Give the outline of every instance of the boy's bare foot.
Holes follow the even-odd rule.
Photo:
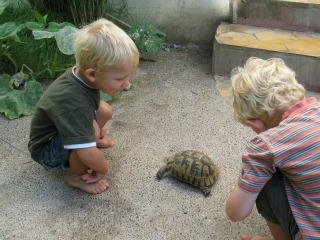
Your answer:
[[[241,240],[273,240],[272,238],[268,238],[256,236],[243,235],[245,236],[241,236]]]
[[[109,184],[104,180],[100,180],[96,182],[88,184],[84,182],[81,178],[78,177],[68,176],[67,182],[71,187],[78,188],[88,193],[95,194],[99,194],[106,190],[108,187],[109,189]]]

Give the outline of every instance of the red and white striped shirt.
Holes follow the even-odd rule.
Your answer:
[[[276,171],[275,167],[280,169],[284,177],[284,183],[290,206],[297,224],[304,239],[320,239],[320,103],[313,97],[304,100],[298,103],[285,112],[279,125],[266,131],[261,133],[255,138],[249,142],[242,157],[242,167],[238,184],[241,189],[247,192],[254,193],[259,193],[264,186]]]

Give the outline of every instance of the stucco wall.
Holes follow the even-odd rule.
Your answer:
[[[167,42],[176,43],[190,43],[190,42],[198,44],[212,44],[214,35],[217,27],[221,21],[230,21],[231,17],[230,14],[230,0],[126,0],[128,5],[129,12],[133,15],[135,19],[145,20],[157,27],[167,35]]]

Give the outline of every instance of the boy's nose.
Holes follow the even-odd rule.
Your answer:
[[[128,86],[129,86],[129,78],[128,78],[123,82],[122,87],[125,88]]]

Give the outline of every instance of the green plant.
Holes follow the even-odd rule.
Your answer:
[[[22,15],[13,8],[3,14],[9,4],[10,0],[0,0],[0,44],[0,69],[7,73],[8,65],[12,65],[9,72],[14,75],[4,74],[0,75],[0,112],[5,114],[9,119],[13,119],[23,115],[30,115],[43,92],[41,84],[35,80],[49,77],[54,79],[61,72],[71,66],[74,60],[70,58],[73,54],[73,36],[78,30],[75,25],[67,21],[60,23],[54,21],[48,22],[48,14],[42,16],[39,11],[33,10],[31,15],[29,8],[25,7],[21,9]],[[100,17],[112,17],[114,21],[118,17],[128,17],[127,5],[124,0],[118,0],[114,2],[113,0],[89,0],[84,2],[79,0],[58,0],[54,1],[34,0],[29,0],[32,6],[52,14],[54,19],[70,19],[79,25],[84,25]],[[141,52],[155,53],[162,48],[163,41],[165,34],[147,23],[140,22],[131,27],[131,26],[120,20],[121,23],[132,32],[133,39],[137,44]],[[123,92],[118,93],[115,97],[101,92],[101,100],[110,101],[122,95]],[[7,22],[6,19],[15,19],[15,22]],[[60,9],[65,9],[68,5],[68,11],[64,12]],[[24,63],[32,64],[32,69]],[[82,6],[87,4],[85,9],[78,6]],[[32,22],[35,16],[37,22]],[[21,37],[18,37],[18,32]]]
[[[37,76],[39,76],[45,72],[48,72],[50,77],[56,77],[56,74],[66,70],[67,67],[61,68],[58,60],[60,53],[67,55],[73,55],[73,49],[72,42],[74,34],[79,30],[71,23],[67,22],[60,23],[52,22],[47,23],[47,19],[48,15],[43,16],[37,11],[34,10],[32,11],[38,22],[29,22],[25,23],[26,27],[31,30],[35,40],[39,40],[43,42],[40,46],[41,53],[39,59],[39,66],[43,69],[37,69]]]
[[[18,65],[12,56],[10,52],[13,43],[17,42],[21,43],[17,33],[21,31],[25,26],[22,24],[17,24],[14,22],[6,22],[0,25],[0,61],[3,62],[5,56],[14,66],[14,69],[17,73],[12,76],[5,74],[0,75],[0,112],[4,113],[10,120],[18,117],[21,115],[27,115],[32,113],[34,107],[43,92],[41,84],[35,81],[32,77],[33,71],[24,64],[22,66],[20,72],[18,72]],[[8,6],[9,2],[8,0],[0,0],[0,14],[1,16]],[[31,74],[31,78],[25,72],[24,72],[26,68]]]
[[[10,51],[14,42],[17,42],[22,43],[19,38],[17,34],[19,32],[25,27],[23,24],[17,24],[14,22],[6,22],[0,25],[0,60],[2,64],[4,61],[4,57],[11,62],[14,66],[14,69],[16,73],[18,70],[18,65],[10,53]],[[10,1],[6,0],[0,0],[0,15],[2,15],[4,11],[7,7]]]
[[[146,22],[138,22],[131,26],[131,27],[128,33],[128,34],[133,40],[136,44],[137,45],[140,52],[155,53],[162,49],[164,41],[166,35],[162,32],[150,24]]]
[[[78,29],[72,24],[67,22],[61,23],[51,22],[47,24],[47,15],[43,16],[36,11],[32,11],[38,22],[28,22],[24,24],[17,24],[14,22],[6,22],[0,25],[0,54],[1,64],[5,59],[14,65],[14,72],[13,76],[6,74],[0,75],[0,112],[5,114],[9,119],[13,119],[23,115],[27,115],[31,114],[38,100],[43,92],[41,84],[34,79],[47,71],[51,77],[56,77],[57,73],[65,70],[67,68],[60,67],[61,62],[58,61],[59,55],[73,55],[73,50],[72,43],[73,35]],[[42,43],[38,49],[33,49],[37,52],[40,52],[39,57],[39,68],[35,72],[23,63],[18,65],[12,53],[16,43],[22,43],[17,33],[26,27],[32,31],[34,38]],[[2,15],[9,4],[9,0],[0,0],[0,15]],[[26,34],[25,39],[31,36]],[[23,45],[27,48],[29,45]],[[20,71],[18,72],[19,67]]]
[[[28,79],[27,75],[22,71],[14,77],[4,74],[0,75],[0,112],[6,114],[4,115],[10,119],[15,119],[22,115],[30,115],[33,111],[39,99],[43,92],[41,84],[35,80],[27,81]],[[16,88],[18,84],[18,90]]]
[[[106,11],[106,9],[105,0],[89,0],[85,1],[79,0],[67,0],[73,20],[74,23],[78,25],[84,25],[104,16]]]
[[[73,22],[77,26],[81,26],[85,25],[102,17],[107,17],[107,13],[116,14],[117,16],[127,14],[127,6],[124,0],[120,0],[115,1],[111,0],[85,0],[87,1],[79,0],[57,0],[53,1],[35,0],[29,0],[31,7],[41,12],[47,12],[51,15],[58,20],[65,21],[69,21]]]

